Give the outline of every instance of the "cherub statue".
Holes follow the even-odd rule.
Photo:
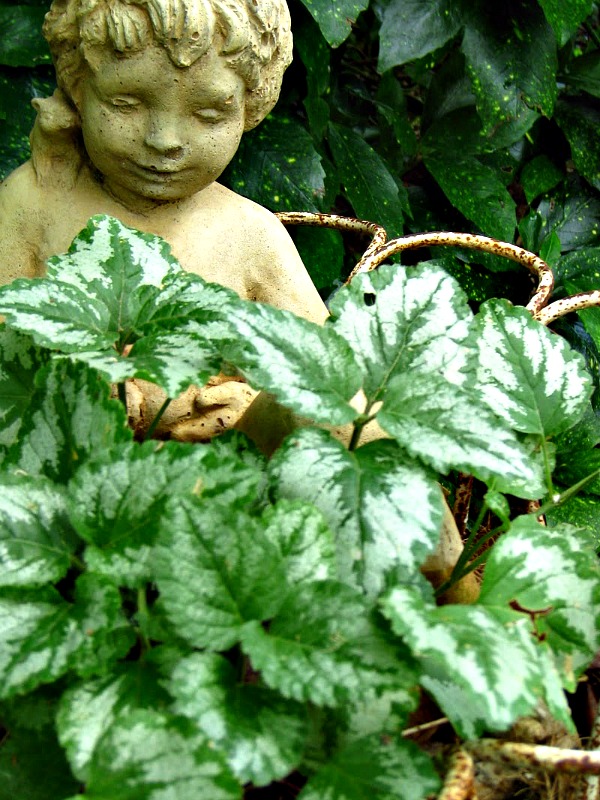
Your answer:
[[[244,132],[257,126],[276,104],[284,71],[290,62],[292,41],[286,0],[54,0],[43,28],[54,58],[59,89],[50,98],[33,100],[38,115],[31,137],[32,159],[14,171],[0,187],[0,285],[19,277],[43,276],[47,257],[65,252],[74,237],[94,214],[109,214],[138,229],[159,235],[168,241],[184,269],[233,289],[243,298],[267,302],[321,324],[328,314],[287,232],[272,213],[216,182],[234,155]],[[194,389],[171,405],[162,428],[181,438],[197,438],[202,409],[222,405],[219,420],[233,408],[229,421],[252,400],[253,393],[242,383],[216,378],[204,392]],[[162,404],[149,385],[139,382],[130,385],[130,397],[148,405],[142,415],[148,417]]]

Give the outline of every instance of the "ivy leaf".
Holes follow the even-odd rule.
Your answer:
[[[317,23],[324,37],[331,47],[337,47],[350,35],[351,28],[361,11],[367,8],[369,0],[339,0],[334,4],[326,0],[301,0]]]
[[[395,66],[404,64],[427,55],[440,47],[460,32],[462,25],[461,16],[458,11],[458,4],[447,0],[393,0],[385,5],[380,32],[380,44],[378,69],[381,74]]]
[[[364,139],[349,128],[331,123],[329,127],[329,135],[328,140],[341,182],[357,216],[369,220],[373,220],[385,228],[389,238],[402,234],[404,212],[408,211],[408,195],[404,188],[400,188],[381,157]]]
[[[590,104],[575,98],[562,99],[557,105],[555,118],[570,144],[572,158],[576,168],[595,189],[600,189],[600,147],[597,138],[594,134],[600,122],[600,112]]]
[[[324,327],[300,318],[290,312],[279,310],[265,304],[247,303],[230,312],[230,322],[237,334],[237,341],[224,351],[225,358],[234,364],[252,386],[272,393],[281,403],[292,410],[317,422],[342,425],[353,420],[358,414],[349,403],[360,387],[360,376],[353,350],[332,327]]]
[[[532,632],[547,641],[553,652],[570,691],[574,691],[578,677],[600,647],[600,570],[594,548],[594,540],[573,526],[562,524],[550,529],[541,525],[531,516],[522,516],[512,521],[510,530],[501,536],[489,555],[478,604],[485,606],[505,606],[509,604],[530,616]]]
[[[225,507],[241,506],[253,502],[262,476],[260,470],[244,462],[228,448],[199,447],[175,442],[160,443],[148,442],[141,445],[126,443],[112,450],[111,460],[104,463],[92,462],[81,468],[69,485],[68,504],[70,520],[81,537],[90,544],[85,551],[85,563],[93,571],[110,577],[121,586],[139,587],[153,577],[152,563],[154,542],[162,524],[162,515],[168,499],[177,496],[195,497],[220,503]]]
[[[478,2],[469,13],[461,48],[466,60],[466,68],[471,79],[478,110],[484,123],[484,132],[489,132],[500,122],[519,117],[524,104],[537,110],[546,116],[552,116],[557,92],[556,85],[557,57],[555,36],[538,4],[521,4],[509,15],[501,8]]]
[[[73,667],[83,674],[106,668],[107,664],[126,653],[133,642],[128,627],[121,615],[119,593],[115,587],[94,576],[82,576],[78,579],[76,603],[72,605],[64,600],[54,589],[49,588],[26,591],[5,589],[0,595],[0,697],[5,698],[24,693],[44,683],[51,683]]]
[[[340,290],[330,304],[331,318],[335,329],[353,348],[363,375],[363,388],[370,403],[380,399],[389,381],[396,375],[421,373],[441,374],[457,385],[463,384],[471,353],[467,344],[472,314],[464,294],[456,282],[437,265],[425,264],[410,270],[387,264],[376,271],[358,275],[349,286]]]
[[[139,709],[119,717],[99,740],[89,767],[89,777],[84,797],[88,800],[114,800],[117,796],[121,800],[158,800],[168,796],[186,798],[210,798],[214,800],[240,800],[241,788],[229,771],[222,757],[201,739],[193,725],[184,719],[149,709]]]
[[[474,392],[454,385],[436,375],[412,374],[398,376],[390,383],[382,409],[376,415],[381,425],[409,454],[445,474],[454,469],[472,474],[485,482],[493,481],[496,489],[522,498],[545,494],[543,470],[525,445],[520,442],[514,432],[500,423],[500,419],[489,411]]]
[[[442,497],[438,486],[426,473],[411,461],[391,441],[377,441],[359,448],[351,453],[325,431],[314,429],[302,429],[289,436],[270,462],[270,479],[277,497],[300,500],[313,504],[321,511],[334,535],[340,579],[364,590],[369,596],[375,596],[383,589],[389,576],[399,579],[417,570],[438,543],[443,515]]]
[[[301,125],[288,117],[271,115],[261,124],[260,128],[244,136],[237,152],[226,173],[225,181],[235,191],[274,211],[291,211],[295,210],[322,211],[322,199],[325,194],[325,172],[311,136]]]
[[[312,777],[299,795],[297,800],[321,800],[326,797],[330,800],[398,800],[423,800],[440,790],[441,781],[429,756],[412,742],[396,738],[385,739],[377,734],[354,741],[340,750]]]
[[[548,21],[554,30],[558,43],[560,47],[564,46],[574,33],[575,34],[580,24],[592,13],[593,5],[592,0],[569,0],[566,2],[563,0],[540,0],[540,4]]]
[[[74,536],[66,517],[65,498],[62,488],[44,479],[30,477],[26,475],[8,475],[2,475],[0,499],[0,586],[39,586],[52,581],[57,581],[65,576],[70,565],[70,557],[75,548]]]
[[[529,628],[529,622],[514,611],[464,605],[448,605],[440,607],[427,604],[416,590],[406,587],[395,587],[383,602],[383,612],[391,621],[393,630],[406,642],[414,654],[422,669],[421,685],[434,696],[445,714],[449,717],[460,736],[469,739],[475,738],[490,730],[506,730],[519,717],[528,714],[538,703],[547,664],[539,658]]]
[[[38,375],[38,387],[24,416],[19,439],[7,454],[6,463],[17,467],[33,475],[44,475],[59,483],[66,482],[84,462],[99,453],[107,452],[118,443],[131,440],[132,434],[128,428],[124,410],[119,403],[109,398],[109,386],[84,364],[74,364],[64,360],[55,360]]]
[[[227,649],[237,642],[243,625],[248,620],[265,620],[275,615],[285,596],[286,582],[282,559],[277,549],[265,535],[259,521],[240,511],[233,513],[214,504],[205,507],[185,499],[180,499],[171,505],[166,514],[153,559],[155,575],[167,615],[181,637],[195,646],[217,650]]]
[[[174,711],[193,720],[211,743],[224,754],[231,770],[241,783],[251,782],[256,786],[262,786],[286,776],[301,762],[308,734],[308,727],[305,706],[286,699],[271,690],[248,684],[240,684],[234,666],[222,656],[206,653],[196,653],[179,662],[175,667],[169,685],[169,690],[174,698]]]
[[[476,320],[476,337],[480,361],[477,373],[477,390],[491,410],[517,431],[548,437],[561,432],[570,427],[583,415],[588,404],[593,388],[581,356],[570,348],[564,339],[553,334],[532,318],[524,308],[514,307],[506,300],[490,300],[482,306]]]
[[[284,561],[287,579],[290,584],[303,583],[319,580],[333,579],[337,577],[335,540],[322,514],[315,508],[302,502],[293,502],[280,499],[276,506],[268,506],[263,515],[263,519],[266,523],[265,534],[277,547]]]
[[[126,717],[135,710],[148,707],[160,710],[171,703],[171,699],[165,690],[160,686],[158,674],[150,659],[121,665],[108,675],[71,686],[62,696],[56,720],[59,739],[67,754],[73,773],[82,781],[87,781],[89,765],[98,742],[120,716]]]
[[[78,784],[70,773],[64,754],[51,727],[47,727],[42,731],[34,731],[21,729],[11,730],[10,735],[4,739],[0,751],[0,800],[15,800],[19,798],[30,800],[64,800],[65,794],[78,791]]]
[[[414,685],[415,677],[410,664],[400,660],[400,655],[374,623],[364,598],[349,586],[331,581],[309,583],[293,587],[267,631],[256,621],[247,623],[242,630],[241,641],[243,650],[250,658],[254,669],[259,671],[266,684],[288,698],[333,707],[347,703],[370,699],[387,688],[408,688]]]
[[[34,344],[30,337],[20,334],[2,325],[0,329],[0,446],[9,447],[16,439],[21,423],[22,416],[30,402],[35,390],[35,376],[38,369],[46,362],[47,358]]]

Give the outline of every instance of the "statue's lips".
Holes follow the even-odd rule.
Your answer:
[[[175,178],[177,176],[185,175],[189,170],[186,168],[180,167],[161,169],[150,166],[146,166],[135,163],[132,163],[133,171],[147,178],[160,180],[161,179],[165,179],[167,180]]]

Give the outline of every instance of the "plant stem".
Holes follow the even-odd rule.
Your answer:
[[[600,469],[593,472],[563,492],[551,495],[550,499],[534,512],[536,516],[541,516],[567,501],[578,493],[588,484],[600,476]]]
[[[167,397],[157,413],[144,436],[144,440],[150,439],[154,433],[159,423],[167,408],[171,402],[171,398]]]
[[[143,652],[148,652],[151,648],[151,644],[146,632],[149,618],[146,591],[146,586],[138,587],[137,596],[137,609],[138,632]]]
[[[548,443],[544,437],[540,437],[541,449],[543,457],[545,476],[547,490],[550,497],[552,497],[555,493],[555,492],[552,480],[552,467],[550,461],[550,456],[548,448]]]
[[[86,566],[84,562],[80,558],[74,554],[71,554],[70,557],[71,564],[77,569],[83,572],[86,570]]]
[[[449,579],[436,589],[435,593],[436,597],[441,595],[473,571],[485,561],[487,557],[487,550],[466,565],[469,558],[492,538],[505,531],[505,525],[503,524],[485,534],[475,543],[475,547],[465,556],[465,550],[461,555],[455,566]]]

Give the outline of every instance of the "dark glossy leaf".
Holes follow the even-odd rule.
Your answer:
[[[546,155],[539,155],[527,163],[523,169],[520,176],[520,181],[526,196],[527,201],[530,203],[540,195],[545,193],[552,189],[561,181],[564,176],[561,170]]]
[[[66,516],[65,495],[62,488],[47,480],[23,475],[1,474],[0,482],[0,586],[19,586],[32,587],[59,580],[65,575],[70,565],[70,557],[75,548],[75,538]]]
[[[336,4],[328,0],[301,0],[318,24],[324,37],[332,47],[338,47],[350,34],[352,25],[356,20],[360,12],[368,6],[368,0],[337,0]]]
[[[562,191],[547,199],[543,199],[536,210],[532,212],[519,223],[519,230],[523,239],[523,246],[534,252],[539,252],[545,240],[554,232],[558,235],[563,253],[600,243],[600,201],[593,192],[576,183],[570,183]]]
[[[422,57],[432,52],[444,44],[461,30],[462,20],[458,5],[448,0],[393,0],[384,7],[380,36],[380,46],[378,68],[382,73],[393,67]]]
[[[222,757],[199,734],[191,723],[182,718],[148,709],[133,711],[116,719],[99,741],[89,767],[89,777],[84,798],[89,800],[160,800],[170,795],[174,798],[208,798],[212,800],[240,800],[241,788],[228,769]]]
[[[35,346],[30,337],[2,326],[0,330],[0,446],[10,446],[15,442],[21,423],[22,417],[30,402],[35,390],[35,376],[37,371],[47,360],[48,355]]]
[[[250,658],[254,669],[259,670],[266,684],[288,698],[328,706],[336,706],[372,698],[385,689],[407,689],[414,685],[415,677],[411,667],[400,659],[400,654],[374,623],[364,598],[346,585],[328,581],[300,585],[292,590],[267,631],[257,622],[246,623],[242,631],[242,648]]]
[[[291,435],[271,461],[270,473],[277,497],[302,500],[314,504],[323,514],[335,537],[339,574],[342,580],[359,587],[369,595],[375,595],[383,590],[387,577],[397,580],[415,571],[433,550],[438,540],[442,519],[442,497],[434,481],[405,456],[391,441],[373,442],[350,453],[337,441],[323,431],[307,428]]]
[[[441,155],[430,153],[425,155],[426,166],[440,185],[447,197],[456,208],[482,231],[504,241],[513,241],[516,224],[515,204],[505,186],[503,178],[491,167],[484,164],[476,158],[455,153],[451,159]]]
[[[294,44],[301,58],[306,70],[307,92],[304,103],[308,118],[310,130],[316,141],[321,141],[325,135],[330,116],[330,109],[326,98],[330,91],[331,70],[330,65],[330,50],[316,22],[306,14],[304,19],[297,21],[294,30]]]
[[[562,504],[554,508],[546,514],[548,525],[552,528],[563,523],[568,523],[586,531],[588,535],[593,537],[596,550],[600,549],[600,497],[596,494],[590,494],[580,493]]]
[[[385,228],[389,238],[402,234],[404,213],[408,210],[408,197],[405,189],[400,187],[379,155],[364,139],[349,128],[331,124],[329,130],[329,142],[340,179],[357,216],[380,224]]]
[[[301,704],[283,698],[275,692],[260,686],[241,684],[231,663],[221,656],[207,653],[196,653],[179,662],[175,667],[168,687],[175,700],[173,708],[178,713],[192,720],[218,750],[224,753],[231,770],[241,783],[251,782],[256,786],[262,786],[286,776],[299,765],[305,748],[308,732],[306,708]]]
[[[562,46],[575,34],[579,26],[591,13],[593,8],[593,4],[592,0],[540,0],[540,4],[549,23],[551,24],[556,36],[559,45]]]
[[[552,114],[556,97],[556,82],[557,60],[555,35],[537,4],[522,2],[514,3],[510,13],[503,7],[479,1],[470,10],[462,45],[478,108],[484,123],[484,130],[489,131],[499,122],[518,117],[524,104],[548,116]]]
[[[430,758],[412,742],[396,738],[385,739],[378,735],[356,740],[336,753],[309,781],[298,797],[298,800],[384,800],[424,800],[439,790],[441,781]]]
[[[560,101],[557,105],[555,117],[570,144],[573,161],[577,169],[595,189],[600,189],[600,144],[596,135],[600,120],[600,111],[590,104],[574,98],[568,98]]]
[[[46,8],[37,6],[21,5],[2,5],[0,9],[0,63],[14,67],[31,67],[41,64],[48,64],[52,61],[48,46],[42,35],[41,30]]]
[[[286,582],[282,558],[278,549],[266,536],[259,521],[242,512],[229,513],[214,504],[205,507],[184,499],[173,502],[167,514],[153,558],[154,573],[168,617],[181,637],[195,646],[217,650],[227,649],[238,641],[244,623],[249,620],[266,620],[275,615],[286,594]]]
[[[78,791],[78,783],[72,775],[64,754],[51,727],[47,727],[43,731],[37,732],[22,730],[13,730],[0,747],[0,800],[62,800],[69,793]]]
[[[322,228],[300,227],[293,232],[293,238],[302,259],[317,289],[329,288],[341,279],[343,271],[344,259],[344,246],[342,237],[339,231]]]
[[[238,151],[226,173],[225,180],[232,189],[274,211],[320,211],[325,190],[325,172],[311,137],[305,129],[295,121],[287,117],[269,116],[257,130],[245,135]]]
[[[600,52],[596,49],[571,61],[568,65],[568,70],[564,77],[566,81],[569,85],[577,90],[582,90],[595,97],[600,97]]]
[[[84,365],[58,360],[51,363],[40,377],[39,386],[24,417],[19,441],[8,452],[6,462],[34,475],[44,475],[58,482],[66,482],[84,462],[98,453],[104,453],[120,442],[129,441],[132,435],[128,428],[124,410],[118,402],[109,398],[110,387],[93,371]]]

